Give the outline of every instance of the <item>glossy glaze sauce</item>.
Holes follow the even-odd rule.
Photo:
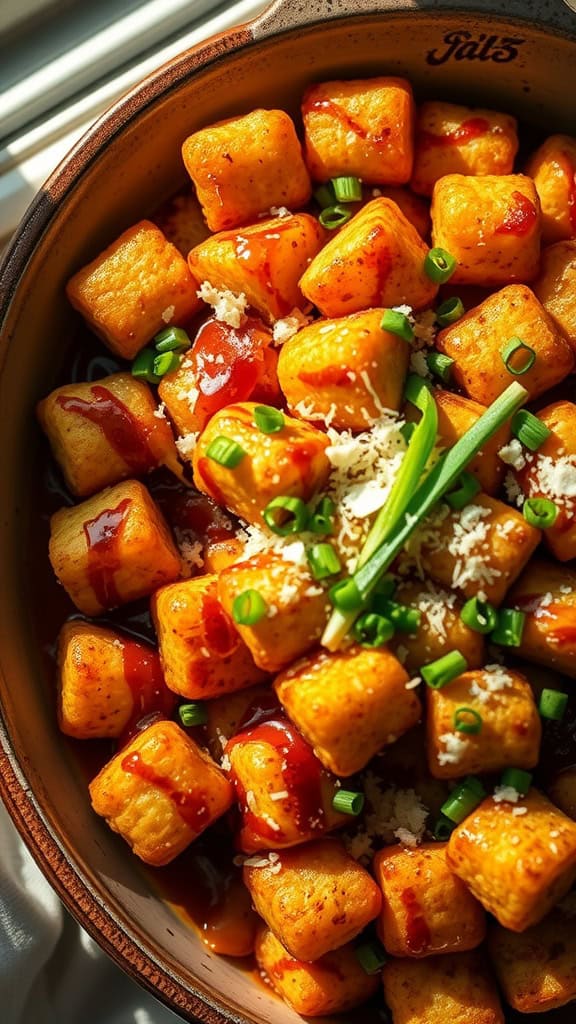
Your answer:
[[[179,789],[171,778],[157,772],[154,767],[147,762],[139,751],[134,751],[127,754],[122,758],[121,766],[124,771],[139,778],[153,786],[170,798],[182,819],[193,832],[197,833],[203,829],[210,820],[210,813],[205,792],[200,789]]]
[[[170,717],[175,709],[176,697],[165,685],[158,652],[153,648],[126,637],[122,641],[122,657],[124,677],[131,691],[133,703],[133,711],[119,741],[119,747],[129,741],[137,729],[138,724],[144,717],[156,712],[165,717]]]
[[[119,546],[122,532],[131,502],[130,498],[124,498],[115,509],[105,509],[94,518],[83,523],[83,530],[87,544],[87,574],[89,582],[102,608],[112,608],[121,602],[122,598],[116,586],[115,575],[122,567]]]
[[[537,223],[538,215],[536,208],[530,199],[522,193],[515,190],[512,194],[513,203],[508,209],[501,224],[496,229],[496,234],[510,234],[518,237],[522,237],[529,233]]]
[[[464,121],[457,127],[442,133],[437,133],[421,130],[417,132],[417,142],[418,148],[423,149],[438,147],[448,147],[465,145],[487,134],[501,134],[502,130],[495,125],[491,130],[491,124],[483,117],[473,117]]]
[[[101,385],[93,384],[90,390],[94,401],[88,401],[79,397],[59,395],[56,399],[56,404],[66,411],[82,417],[95,425],[101,430],[110,446],[123,461],[134,475],[143,475],[156,465],[157,461],[149,446],[149,435],[139,420],[120,399],[107,388]]]
[[[265,295],[275,318],[280,318],[289,314],[296,303],[293,296],[286,296],[277,282],[281,276],[273,265],[273,257],[277,248],[276,242],[282,234],[290,232],[294,236],[293,243],[298,244],[296,231],[291,218],[285,218],[284,222],[277,222],[272,226],[268,224],[259,230],[251,227],[249,232],[242,234],[242,229],[228,234],[228,240],[233,243],[234,253],[257,282],[258,287]]]
[[[348,132],[354,133],[360,140],[365,141],[377,148],[387,149],[389,145],[389,138],[392,130],[388,127],[374,130],[366,128],[353,116],[340,105],[332,100],[325,98],[313,98],[308,92],[304,97],[302,105],[302,113],[303,117],[312,112],[329,113]]]
[[[410,886],[401,891],[400,898],[405,914],[406,943],[412,954],[423,954],[431,945],[431,936],[422,908],[414,891]]]

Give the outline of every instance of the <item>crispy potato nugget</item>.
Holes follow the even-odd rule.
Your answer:
[[[394,202],[385,198],[376,198],[367,204],[331,239],[311,262],[300,281],[301,292],[327,317],[338,317],[375,307],[391,307],[406,303],[417,310],[431,304],[439,287],[428,278],[424,270],[424,263],[428,248],[416,230]]]
[[[421,615],[420,624],[414,634],[396,632],[389,645],[398,656],[402,655],[402,662],[409,673],[417,673],[422,666],[436,660],[452,650],[459,650],[466,659],[469,668],[479,668],[484,662],[484,639],[481,634],[465,625],[460,616],[461,605],[455,594],[436,586],[429,580],[425,582],[401,582],[395,593],[395,600],[418,610]]]
[[[167,420],[157,413],[156,403],[148,385],[127,373],[118,373],[94,382],[65,385],[58,388],[38,404],[37,413],[68,487],[75,496],[84,497],[126,478],[143,475],[163,464],[180,475],[180,468],[173,436]]]
[[[533,768],[538,762],[541,737],[541,722],[529,682],[519,672],[494,664],[484,669],[464,673],[439,690],[426,687],[427,707],[427,738],[429,768],[433,776],[440,778],[455,778],[481,772],[496,772],[508,767]],[[469,709],[481,717],[481,731],[477,734],[456,732],[454,726],[456,713],[462,708]],[[463,716],[464,723],[470,723],[472,715]]]
[[[383,969],[384,996],[392,1012],[393,1024],[455,1024],[504,1024],[505,1019],[502,1011],[496,986],[482,955],[476,951],[421,959],[390,960]]]
[[[169,242],[173,244],[185,259],[192,248],[208,237],[209,231],[202,215],[202,211],[197,199],[192,190],[189,186],[184,189],[161,204],[155,211],[152,218],[157,227],[161,230]]]
[[[308,744],[282,713],[271,710],[265,705],[255,708],[252,725],[249,719],[226,745],[226,755],[240,810],[240,827],[237,838],[239,848],[248,853],[262,850],[279,849],[304,843],[348,822],[346,816],[333,810],[332,802],[337,789],[337,780],[324,769]]]
[[[412,171],[413,155],[414,105],[411,86],[407,79],[391,77],[379,77],[370,79],[326,82],[312,85],[305,92],[302,103],[302,114],[305,132],[305,155],[308,168],[314,180],[323,181],[333,177],[349,175],[358,176],[367,184],[401,185],[408,182]]]
[[[183,142],[182,153],[185,167],[193,182],[210,231],[219,231],[250,223],[273,207],[297,208],[305,205],[310,198],[311,185],[293,122],[285,111],[257,109],[245,115],[224,120],[208,126],[192,134]]]
[[[95,812],[105,818],[112,829],[120,834],[130,845],[135,854],[148,864],[159,866],[169,863],[212,823],[230,808],[233,797],[231,784],[209,756],[173,722],[162,721],[154,723],[140,733],[107,764],[90,784],[90,794]]]
[[[279,383],[291,411],[305,419],[328,419],[336,430],[364,430],[387,409],[398,411],[403,401],[403,391],[409,359],[409,348],[403,339],[381,329],[382,308],[360,312],[337,320],[317,321],[302,329],[282,346],[278,366]]]
[[[545,244],[576,237],[576,139],[566,135],[555,135],[548,138],[530,158],[526,167],[526,173],[533,178],[540,200],[542,211],[543,240]]]
[[[511,285],[492,295],[453,325],[440,332],[436,340],[438,349],[455,360],[452,370],[455,383],[464,389],[469,396],[482,404],[489,405],[521,374],[522,385],[528,390],[531,398],[536,397],[560,382],[573,370],[574,356],[567,340],[531,290],[523,285]],[[518,338],[523,344],[510,357],[505,355],[506,344],[513,338]],[[531,367],[522,372],[532,358],[526,347],[531,349],[535,357]],[[513,373],[506,367],[506,357]]]
[[[538,273],[540,252],[540,206],[536,190],[531,179],[523,175],[486,175],[474,177],[457,174],[447,174],[435,183],[431,211],[433,244],[448,251],[458,261],[450,284],[471,284],[496,287],[519,281],[530,282]]]
[[[541,531],[529,525],[521,514],[499,500],[480,493],[464,509],[447,513],[444,508],[430,531],[430,540],[427,531],[420,548],[420,562],[425,572],[442,585],[459,590],[467,599],[482,592],[490,603],[500,605],[511,585],[520,573],[539,543]]]
[[[305,310],[308,306],[298,283],[309,264],[321,249],[326,233],[317,220],[308,213],[266,220],[236,231],[226,231],[212,236],[189,252],[188,261],[192,275],[218,289],[227,289],[236,294],[243,293],[249,304],[268,322],[285,317],[295,309]]]
[[[338,840],[327,838],[281,852],[275,863],[261,867],[244,865],[243,874],[257,911],[277,938],[293,957],[301,960],[314,961],[351,940],[371,921],[376,918],[381,908],[381,892],[371,876],[347,852]]]
[[[368,975],[359,963],[353,943],[349,943],[329,953],[312,963],[308,963],[291,957],[272,932],[263,925],[257,934],[255,954],[258,967],[278,994],[299,1014],[309,1017],[322,1016],[333,1013],[340,1013],[358,1006],[377,992],[380,982],[378,974]]]
[[[251,652],[256,664],[266,671],[279,672],[318,643],[328,617],[329,603],[325,590],[316,584],[307,570],[276,555],[263,554],[230,566],[221,573],[218,582],[218,594],[224,610],[232,617],[235,598],[250,590],[257,590],[267,606],[267,614],[253,625],[237,623],[236,628]]]
[[[523,633],[518,652],[520,656],[576,678],[576,572],[570,568],[540,559],[532,559],[508,597],[509,606],[523,611],[525,616]]]
[[[559,242],[544,249],[542,255],[539,275],[533,285],[533,289],[537,297],[556,325],[563,331],[574,350],[576,350],[576,240]]]
[[[452,447],[477,421],[486,410],[486,406],[460,395],[440,389],[435,389],[434,394],[438,412],[438,428],[439,442],[442,447]],[[510,436],[510,423],[505,423],[488,441],[483,444],[482,449],[465,468],[479,481],[482,490],[489,495],[494,495],[500,490],[505,468],[498,455],[499,449],[506,444]]]
[[[534,788],[517,802],[499,801],[489,796],[453,831],[448,844],[447,859],[449,865],[487,910],[495,916],[502,926],[516,932],[521,932],[540,921],[569,890],[576,876],[576,825]]]
[[[561,906],[539,923],[521,934],[508,931],[496,923],[490,929],[488,947],[493,966],[506,1000],[515,1010],[531,1014],[549,1011],[565,1005],[576,998],[576,951],[574,917],[562,912]]]
[[[193,452],[194,481],[198,489],[246,520],[257,525],[264,525],[262,514],[270,501],[279,496],[299,497],[306,502],[326,483],[330,470],[330,464],[325,453],[328,443],[327,436],[314,426],[285,415],[282,428],[277,432],[265,434],[255,423],[255,403],[245,402],[225,407],[213,416],[199,438]],[[240,446],[242,453],[238,461],[229,466],[212,457],[211,446],[220,438],[233,441]]]
[[[437,101],[423,102],[418,111],[417,118],[414,165],[410,187],[417,193],[431,196],[435,182],[446,175],[454,174],[478,176],[483,175],[510,175],[513,170],[514,160],[518,147],[517,127],[516,120],[510,116],[489,110],[472,108]]]
[[[409,222],[415,227],[419,235],[425,240],[429,239],[431,227],[430,206],[429,202],[417,196],[407,188],[395,187],[382,187],[371,191],[374,198],[380,194],[395,203]]]
[[[167,524],[145,486],[137,481],[129,480],[106,489],[76,506],[62,508],[52,516],[49,555],[53,570],[77,608],[86,615],[94,615],[149,594],[161,586],[178,578],[181,572],[181,560]]]
[[[142,220],[126,231],[100,255],[71,278],[66,289],[70,302],[80,312],[91,328],[114,353],[125,359],[131,359],[158,332],[170,323],[178,324],[200,309],[201,303],[196,294],[197,282],[192,276],[184,258],[151,221]]]
[[[383,894],[382,909],[378,924],[380,938],[389,954],[399,957],[423,957],[441,953],[455,953],[475,948],[483,941],[486,931],[486,916],[482,907],[469,892],[465,885],[449,868],[446,861],[446,843],[425,843],[413,849],[406,849],[397,845],[385,847],[378,851],[374,859],[373,869]]]
[[[250,687],[212,699],[206,704],[207,721],[204,729],[208,747],[215,760],[220,760],[228,740],[239,731],[240,725],[260,709],[278,706],[269,684],[264,683]]]
[[[174,707],[174,698],[165,685],[157,652],[147,644],[140,643],[114,630],[79,621],[71,621],[64,624],[60,632],[58,646],[59,685],[58,690],[58,718],[60,729],[67,735],[80,739],[119,737],[130,727],[152,712],[159,711],[169,715]]]
[[[396,739],[420,720],[422,708],[414,689],[405,689],[410,677],[397,659],[385,648],[365,648],[354,646],[333,654],[323,651],[311,655],[292,666],[275,680],[274,689],[287,713],[313,747],[316,755],[323,765],[338,775],[347,777],[361,770],[380,749]]]
[[[256,667],[249,651],[217,597],[217,575],[205,575],[200,577],[174,583],[158,590],[152,598],[151,611],[158,637],[161,657],[167,686],[175,693],[194,700],[219,696],[260,682],[265,675]]]

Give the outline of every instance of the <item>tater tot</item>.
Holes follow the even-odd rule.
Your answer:
[[[570,568],[540,559],[532,559],[507,598],[508,605],[523,612],[525,617],[521,641],[518,651],[519,655],[527,659],[560,671],[576,679],[576,572]]]
[[[514,160],[518,147],[517,127],[515,119],[508,115],[488,110],[468,107],[436,101],[422,103],[418,110],[417,117],[414,165],[410,187],[418,194],[431,195],[436,181],[448,174],[474,175],[510,175],[513,170]]]
[[[401,185],[407,182],[411,176],[413,157],[414,106],[410,83],[405,78],[379,77],[369,79],[325,82],[312,85],[305,92],[302,103],[302,115],[305,132],[305,157],[308,168],[314,180],[323,181],[333,177],[351,175],[360,177],[367,184]]]
[[[489,934],[488,947],[493,966],[507,1003],[519,1012],[533,1014],[550,1011],[565,1005],[576,998],[576,944],[574,940],[574,918],[563,912],[561,905],[543,920],[521,934],[512,932],[497,924],[492,925]]]
[[[165,685],[157,652],[147,644],[141,643],[114,630],[89,623],[74,620],[64,624],[60,632],[58,644],[59,685],[58,690],[58,719],[60,729],[67,735],[80,739],[120,737],[141,719],[156,711],[170,715],[174,705],[174,698]]]
[[[399,662],[386,648],[371,649],[354,646],[333,654],[324,651],[310,655],[294,665],[276,679],[274,689],[287,713],[314,748],[315,753],[323,765],[338,775],[348,777],[361,770],[382,747],[391,743],[420,720],[421,704],[413,689],[405,689],[410,677]]]
[[[299,1014],[309,1017],[317,1017],[354,1009],[377,992],[380,982],[378,974],[368,975],[361,966],[353,944],[349,943],[311,963],[298,960],[291,956],[269,929],[262,925],[257,935],[255,952],[257,964],[261,972],[280,996]]]
[[[542,253],[539,277],[533,282],[533,290],[539,300],[556,325],[563,331],[572,348],[576,352],[576,240],[562,241],[545,248]]]
[[[533,178],[540,200],[542,211],[543,240],[545,244],[556,242],[560,240],[576,237],[576,138],[565,135],[553,135],[548,138],[529,159],[526,168],[526,173]]]
[[[521,514],[499,500],[480,493],[464,509],[450,512],[444,507],[429,525],[424,524],[422,539],[417,534],[413,543],[419,544],[419,560],[423,570],[442,585],[457,589],[467,598],[483,593],[490,603],[500,606],[509,588],[520,573],[540,541],[541,531],[529,525]]]
[[[213,416],[199,438],[193,452],[194,481],[199,490],[207,494],[220,504],[251,523],[264,526],[262,514],[269,502],[280,495],[300,498],[306,502],[323,487],[329,475],[330,464],[325,453],[328,443],[327,436],[314,426],[284,415],[282,430],[266,434],[259,429],[255,421],[255,403],[245,402],[225,407]],[[211,447],[217,440],[222,438],[233,442],[241,448],[240,458],[231,465],[227,465],[215,458]]]
[[[315,961],[329,952],[342,946],[359,934],[368,923],[376,918],[381,908],[381,892],[371,876],[347,852],[337,839],[320,839],[289,850],[281,851],[274,863],[260,867],[244,865],[243,874],[257,911],[277,938],[293,957],[306,961]]]
[[[227,119],[205,127],[187,137],[182,146],[184,164],[193,182],[210,231],[218,231],[249,223],[274,207],[300,208],[310,199],[311,185],[294,125],[288,114],[281,110],[257,109],[245,115]]]
[[[167,238],[178,250],[186,260],[189,250],[209,236],[209,231],[203,217],[200,205],[195,194],[186,186],[184,189],[163,202],[154,212],[151,219]]]
[[[392,1012],[393,1024],[462,1024],[504,1024],[505,1020],[500,1003],[496,985],[482,955],[476,951],[419,959],[391,959],[385,966],[383,972],[384,994],[386,1001]]]
[[[217,576],[205,575],[197,578],[181,581],[159,589],[152,597],[151,611],[159,641],[160,655],[167,685],[174,693],[195,700],[210,698],[233,692],[261,681],[265,676],[255,664],[247,647],[236,630],[232,621],[219,602],[217,594]]]
[[[440,389],[435,389],[434,396],[438,412],[438,430],[439,442],[442,447],[451,447],[473,426],[485,411],[485,406],[461,395]],[[482,490],[489,495],[494,495],[499,491],[504,474],[504,466],[498,455],[498,451],[508,441],[510,434],[510,424],[506,423],[482,446],[481,450],[465,468],[479,481]]]
[[[419,235],[425,240],[429,238],[431,227],[430,207],[427,201],[416,195],[407,188],[395,187],[382,187],[371,191],[374,198],[380,195],[394,202],[399,208],[408,221],[415,227]]]
[[[454,360],[452,370],[455,383],[477,402],[489,405],[521,374],[522,386],[528,390],[531,398],[535,398],[563,380],[574,368],[574,355],[567,340],[531,290],[523,285],[510,285],[492,295],[453,325],[442,330],[437,336],[436,343],[439,350]],[[506,345],[516,337],[524,345],[510,355],[506,355]],[[531,365],[522,373],[532,358],[526,347],[536,356]]]
[[[296,308],[302,310],[308,306],[299,287],[299,281],[310,262],[320,250],[325,238],[325,231],[314,217],[306,213],[262,221],[239,230],[222,232],[212,236],[191,250],[188,256],[190,269],[195,278],[220,290],[227,289],[236,294],[243,293],[249,303],[268,323],[286,316]]]
[[[64,385],[58,388],[39,403],[37,413],[68,486],[75,496],[85,497],[128,477],[144,475],[161,464],[181,474],[172,431],[165,417],[157,414],[156,402],[148,385],[127,373],[118,373],[93,382]]]
[[[545,498],[554,502],[557,510],[555,521],[543,531],[543,540],[557,560],[564,562],[576,558],[576,440],[576,405],[567,401],[559,401],[539,411],[537,417],[551,433],[539,446],[536,452],[525,449],[517,461],[514,476],[524,498]]]
[[[77,608],[86,615],[94,615],[149,594],[161,586],[178,578],[181,572],[181,560],[167,524],[144,485],[130,479],[104,490],[73,507],[63,507],[52,516],[49,555],[53,570]]]
[[[339,317],[374,307],[391,307],[405,303],[417,310],[431,304],[439,288],[425,273],[423,264],[429,249],[416,230],[396,205],[387,198],[376,198],[363,207],[324,247],[312,261],[301,278],[300,284],[303,294],[327,317]]]
[[[576,876],[576,825],[535,789],[531,789],[528,794],[513,801],[488,797],[455,829],[449,840],[447,854],[448,864],[489,912],[493,914],[502,926],[516,932],[522,932],[542,919],[548,912],[569,890]],[[495,796],[508,796],[507,790]]]
[[[440,778],[456,778],[481,772],[495,772],[510,767],[526,769],[532,768],[538,763],[541,735],[541,722],[529,682],[520,673],[493,663],[482,670],[465,672],[440,689],[426,688],[428,714],[427,719],[427,740],[429,768],[433,776]],[[477,722],[470,710],[481,719],[481,730],[476,734],[455,731],[455,717],[462,707],[468,710],[462,717],[464,724]]]
[[[277,672],[285,668],[296,658],[304,654],[319,641],[328,617],[329,602],[325,591],[317,585],[308,571],[273,554],[265,554],[231,565],[220,574],[218,585],[219,598],[226,612],[232,617],[235,600],[249,590],[257,591],[266,604],[267,613],[255,624],[236,624],[239,633],[250,650],[256,664],[266,671]]]
[[[100,255],[71,278],[66,289],[70,302],[82,315],[90,327],[114,353],[130,360],[152,337],[169,323],[178,324],[196,312],[202,305],[196,294],[198,284],[191,274],[184,258],[153,223],[144,219],[127,230]]]
[[[375,308],[335,320],[320,320],[305,327],[283,345],[278,364],[279,383],[291,411],[305,419],[328,419],[336,430],[364,430],[386,410],[399,411],[403,400],[403,391],[409,359],[409,347],[403,339],[380,328],[384,310]]]
[[[220,761],[227,742],[239,729],[242,722],[250,718],[255,711],[270,707],[279,707],[269,683],[263,683],[209,700],[206,705],[207,721],[204,729],[209,750],[215,760]]]
[[[225,755],[239,808],[239,828],[237,834],[237,845],[244,852],[286,848],[314,839],[347,822],[346,816],[334,810],[332,804],[337,788],[337,779],[325,770],[309,745],[282,713],[256,707],[254,714],[226,744]]]
[[[429,580],[425,582],[401,581],[395,593],[395,600],[420,612],[420,624],[413,633],[397,632],[390,642],[390,647],[402,661],[408,672],[416,674],[422,666],[436,660],[452,650],[459,650],[466,659],[469,668],[481,667],[484,659],[484,639],[481,634],[467,626],[460,617],[461,605],[455,594],[435,585]]]
[[[425,843],[413,849],[407,849],[397,846],[388,846],[378,851],[374,859],[373,869],[383,894],[383,902],[378,924],[379,935],[387,953],[397,957],[423,957],[441,953],[455,953],[475,948],[483,941],[486,931],[486,914],[462,882],[446,865],[446,843]]]
[[[473,284],[496,287],[515,282],[529,282],[536,276],[539,267],[541,223],[538,195],[531,179],[523,175],[487,175],[472,177],[459,174],[448,174],[438,180],[434,187],[431,212],[433,245],[448,251],[458,262],[451,279],[451,284]]]
[[[134,853],[148,864],[159,866],[169,863],[231,806],[233,797],[231,784],[207,754],[173,722],[158,721],[142,731],[103,768],[90,785],[92,805],[96,813],[104,817],[112,829],[120,834],[130,845]]]

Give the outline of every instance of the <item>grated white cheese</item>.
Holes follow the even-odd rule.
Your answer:
[[[423,350],[416,350],[411,352],[410,361],[410,370],[425,379],[431,379],[432,375],[429,369],[425,354]]]
[[[531,473],[531,491],[549,498],[568,512],[573,512],[576,508],[575,502],[576,496],[576,455],[554,457],[538,455]]]
[[[417,676],[408,681],[405,685],[405,690],[411,690],[417,688],[420,684],[422,682],[421,677]]]
[[[296,306],[288,316],[275,321],[273,325],[272,331],[274,343],[278,345],[282,345],[297,333],[310,322],[310,318],[303,314]]]
[[[199,432],[191,432],[176,438],[175,443],[179,453],[183,458],[188,459],[191,457],[196,446],[199,435]]]
[[[469,688],[470,696],[475,698],[482,703],[487,703],[492,695],[497,694],[513,685],[513,679],[500,664],[491,664],[486,666],[480,674],[478,678],[472,681]]]
[[[188,576],[193,575],[195,569],[204,567],[203,550],[203,543],[196,539],[192,538],[188,531],[175,527],[174,533],[178,548],[183,562],[183,566]]]
[[[438,737],[439,742],[442,743],[445,749],[438,752],[437,757],[438,764],[442,766],[449,764],[458,764],[466,750],[468,746],[468,740],[464,739],[456,733],[444,733]]]
[[[498,454],[501,461],[517,470],[523,469],[526,464],[526,459],[523,447],[519,440],[513,438],[508,444],[499,449]]]
[[[198,297],[213,307],[215,319],[237,328],[241,325],[248,303],[244,292],[238,295],[227,289],[218,290],[209,281],[204,281],[197,292]]]
[[[524,499],[524,495],[520,487],[518,482],[512,473],[508,472],[504,479],[504,487],[507,498],[510,503],[518,506],[519,508],[523,503]]]
[[[161,402],[159,406],[154,410],[153,415],[155,418],[162,419],[166,419],[165,413],[166,407],[165,402]]]
[[[495,803],[505,802],[510,803],[517,804],[522,795],[512,786],[508,785],[497,785],[492,796]]]
[[[164,309],[161,315],[163,322],[167,324],[173,319],[175,312],[175,305],[170,305]]]

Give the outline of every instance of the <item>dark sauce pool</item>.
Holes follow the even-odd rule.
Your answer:
[[[137,861],[138,868],[178,917],[198,933],[208,948],[233,959],[238,969],[252,974],[256,983],[264,985],[250,952],[258,921],[241,880],[241,869],[233,863],[236,855],[233,838],[226,821],[219,821],[167,867],[151,869]],[[82,618],[53,578],[47,563],[50,515],[64,505],[74,504],[52,459],[44,437],[39,443],[42,472],[34,474],[31,493],[35,508],[42,510],[24,557],[28,580],[35,580],[29,591],[29,604],[44,665],[45,695],[55,714],[56,640],[61,625],[68,618]],[[544,792],[559,772],[576,767],[576,691],[573,681],[556,676],[553,684],[571,694],[569,705],[562,723],[544,723],[542,757],[534,779]],[[62,349],[61,365],[53,380],[46,383],[46,394],[58,385],[79,381],[92,381],[127,368],[104,351],[99,341],[82,327],[68,350]],[[144,479],[171,524],[183,528],[214,529],[202,498],[179,483],[166,471],[159,469]],[[130,639],[156,642],[146,599],[126,605],[95,620],[120,630]],[[63,735],[62,740],[87,784],[118,749],[114,741],[75,741]],[[348,1024],[381,1024],[389,1024],[390,1016],[378,995],[359,1010],[328,1018]],[[506,1007],[506,1023],[574,1024],[574,1003],[547,1014],[519,1014]],[[419,773],[412,763],[386,765],[387,782],[405,787],[419,784]],[[545,396],[546,403],[560,397],[573,398],[570,385],[563,384],[558,393]],[[187,326],[192,339],[206,321],[206,316],[198,316]],[[470,289],[468,308],[486,296],[481,289]],[[381,776],[385,760],[380,755],[367,768]],[[200,744],[205,740],[203,728],[186,729]],[[416,946],[425,940],[416,921],[414,939]],[[541,142],[541,133],[529,132],[532,148]],[[120,432],[124,428],[119,416],[115,422]],[[46,567],[46,573],[38,575],[38,565]],[[450,296],[448,285],[441,291]],[[139,458],[146,458],[143,447]]]

